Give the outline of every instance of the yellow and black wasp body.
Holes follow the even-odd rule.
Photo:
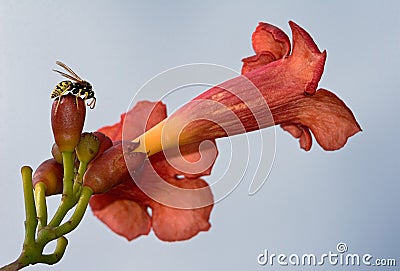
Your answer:
[[[54,89],[51,94],[51,98],[57,98],[70,91],[71,92],[78,97],[84,96],[83,98],[85,101],[91,98],[91,102],[87,104],[92,110],[95,106],[96,102],[96,98],[94,96],[94,92],[92,89],[92,85],[88,82],[82,79],[70,68],[65,64],[57,60],[56,64],[62,67],[69,72],[69,74],[56,70],[52,70],[59,73],[63,76],[73,81],[66,80],[59,83]]]

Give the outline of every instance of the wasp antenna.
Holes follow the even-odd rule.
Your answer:
[[[74,77],[61,71],[53,69],[53,71],[58,73],[67,78],[74,81],[79,82],[82,80],[78,78],[76,78]]]
[[[72,77],[76,78],[75,80],[79,81],[83,81],[72,69],[62,62],[60,61],[56,61],[56,64],[62,67],[69,72],[72,76]]]

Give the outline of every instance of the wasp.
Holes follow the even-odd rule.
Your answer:
[[[51,94],[51,98],[55,98],[60,97],[67,92],[70,91],[75,95],[79,97],[83,96],[84,101],[91,99],[90,103],[86,104],[92,109],[96,106],[96,99],[94,96],[94,92],[92,89],[92,85],[88,82],[82,79],[69,67],[65,64],[59,61],[56,61],[56,64],[60,66],[66,70],[69,74],[63,72],[58,70],[52,70],[73,81],[66,80],[59,83],[54,89]]]

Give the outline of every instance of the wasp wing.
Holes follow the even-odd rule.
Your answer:
[[[70,75],[58,70],[53,69],[53,71],[58,73],[67,78],[74,81],[79,82],[83,80],[79,79],[78,79]]]

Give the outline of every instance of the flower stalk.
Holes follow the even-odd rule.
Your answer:
[[[39,222],[38,229],[39,230],[46,226],[47,224],[47,220],[48,216],[47,211],[46,197],[45,199],[46,188],[45,184],[41,182],[40,182],[35,185],[35,202],[37,214],[38,222]]]
[[[0,268],[0,270],[19,270],[31,264],[41,263],[52,264],[56,263],[62,258],[68,243],[67,239],[62,235],[56,233],[54,228],[46,226],[47,212],[45,197],[45,183],[40,182],[35,185],[35,196],[33,191],[32,170],[29,166],[23,166],[21,170],[23,185],[25,208],[25,213],[26,217],[25,222],[25,237],[21,254],[15,262]],[[57,239],[57,244],[53,253],[49,254],[43,254],[43,251],[46,245],[51,241]]]
[[[74,230],[80,223],[86,211],[90,198],[93,192],[89,187],[83,187],[79,198],[75,204],[74,197],[72,201],[65,201],[66,197],[63,198],[58,210],[50,223],[47,226],[47,209],[45,196],[46,185],[42,182],[38,182],[35,186],[35,193],[33,192],[32,171],[31,167],[24,167],[21,169],[22,175],[26,216],[25,225],[25,238],[22,253],[16,261],[6,266],[0,268],[0,270],[18,270],[31,264],[43,263],[51,265],[57,263],[63,256],[67,246],[68,241],[65,235]],[[52,240],[57,240],[56,247],[52,254],[43,254],[44,249]],[[69,220],[61,224],[67,213],[71,208],[71,204],[73,208],[76,205],[74,212]],[[67,165],[65,174],[73,174],[73,167],[71,172],[66,172],[71,169]],[[63,157],[65,162],[67,159],[68,155]]]
[[[72,157],[72,152],[62,152],[64,170],[63,187],[63,191],[61,203],[52,219],[49,224],[50,227],[55,227],[59,226],[61,222],[69,210],[73,207],[76,202],[75,198],[73,194],[73,189],[74,167],[74,161]]]
[[[23,181],[24,202],[25,206],[25,214],[26,218],[25,223],[25,236],[24,247],[34,246],[35,242],[35,235],[37,223],[37,218],[33,191],[32,178],[32,169],[26,166],[21,168],[22,179]]]

